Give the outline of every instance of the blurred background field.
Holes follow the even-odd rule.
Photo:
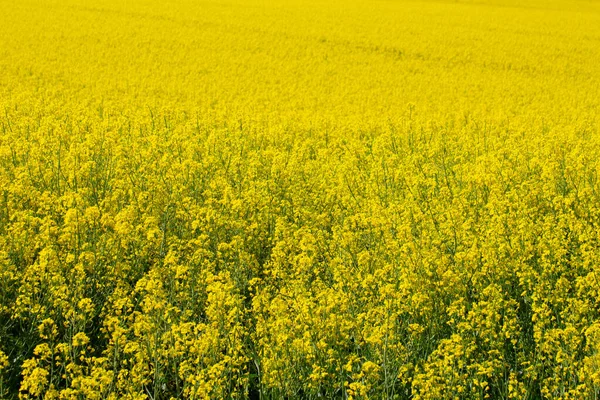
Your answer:
[[[0,399],[336,398],[459,399],[596,399],[600,394],[600,139],[598,129],[600,98],[600,2],[589,0],[374,1],[260,0],[126,0],[0,0]]]

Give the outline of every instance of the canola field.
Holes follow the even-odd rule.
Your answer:
[[[600,6],[598,0],[0,0],[0,399],[90,400],[259,399],[596,399],[600,398]]]

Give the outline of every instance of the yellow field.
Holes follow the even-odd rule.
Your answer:
[[[600,395],[600,4],[598,0],[0,0],[0,399],[487,399],[598,399]]]

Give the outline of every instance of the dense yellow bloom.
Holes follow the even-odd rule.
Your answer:
[[[0,1],[0,399],[117,400],[286,398],[327,399],[594,399],[600,397],[600,73],[600,3],[582,0],[269,0],[94,0]]]

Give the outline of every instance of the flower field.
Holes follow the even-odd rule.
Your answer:
[[[120,400],[221,399],[599,399],[600,391],[600,2],[594,0],[73,0],[0,0],[0,399]]]

